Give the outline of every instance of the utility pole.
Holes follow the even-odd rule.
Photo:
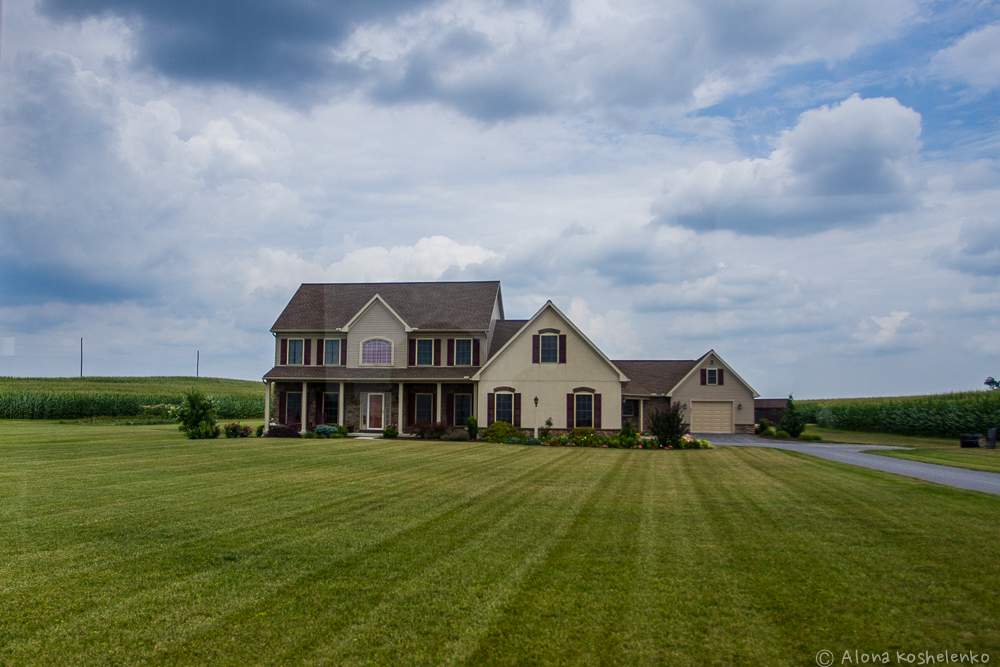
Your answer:
[[[82,336],[80,339],[80,377],[83,378],[83,342],[84,340]]]
[[[196,350],[196,379],[200,377],[200,350]]]

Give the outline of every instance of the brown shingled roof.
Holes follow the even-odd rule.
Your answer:
[[[376,380],[388,382],[396,381],[431,380],[460,381],[473,375],[478,367],[387,367],[375,368],[331,366],[275,366],[264,375],[265,380],[353,381],[362,380]]]
[[[623,394],[635,395],[666,394],[697,364],[697,360],[614,360],[613,362],[630,380],[623,385]]]
[[[499,350],[504,345],[529,321],[525,319],[517,320],[499,320],[495,323],[493,336],[487,358],[492,358]]]
[[[410,326],[421,329],[468,331],[486,331],[489,326],[495,301],[500,289],[500,281],[477,281],[473,282],[423,282],[302,284],[272,326],[273,331],[333,330],[343,327],[366,304],[377,294]]]

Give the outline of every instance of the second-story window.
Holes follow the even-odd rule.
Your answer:
[[[472,348],[473,346],[472,339],[455,339],[455,354],[454,363],[458,366],[468,366],[472,365]]]
[[[304,343],[304,339],[288,339],[288,352],[287,361],[289,365],[303,365]]]
[[[324,344],[324,355],[323,360],[325,365],[340,365],[341,359],[341,353],[340,348],[341,344],[341,340],[337,339],[325,339]]]
[[[540,336],[540,359],[541,363],[558,363],[558,345],[559,339],[557,334],[544,334]]]
[[[389,340],[381,339],[370,339],[362,343],[361,358],[362,365],[390,365],[392,362],[392,344]]]
[[[706,375],[706,384],[710,385],[714,385],[718,384],[718,373],[717,369],[713,368],[708,368]]]
[[[434,343],[433,339],[418,339],[416,342],[416,365],[433,365],[433,349]]]

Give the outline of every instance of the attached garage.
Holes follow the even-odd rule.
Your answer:
[[[695,433],[730,433],[734,431],[733,408],[733,401],[710,401],[692,400],[691,405],[691,423],[690,430]]]

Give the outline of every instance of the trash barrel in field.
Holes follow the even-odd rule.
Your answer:
[[[960,434],[960,448],[978,448],[981,436],[980,434]]]
[[[987,430],[987,441],[986,446],[990,449],[995,449],[997,444],[998,429],[997,427],[993,427]]]

